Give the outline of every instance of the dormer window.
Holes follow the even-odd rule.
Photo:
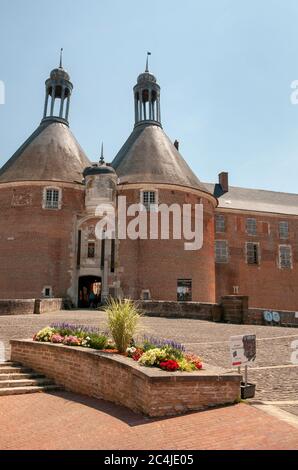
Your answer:
[[[45,188],[44,192],[43,201],[43,208],[46,209],[58,210],[62,208],[61,207],[62,192],[60,188]]]

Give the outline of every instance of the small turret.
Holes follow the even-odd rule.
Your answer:
[[[148,51],[147,56],[146,67],[145,72],[138,76],[137,83],[134,88],[135,110],[135,126],[148,122],[151,122],[157,125],[161,125],[160,98],[160,87],[155,76],[149,72],[149,56],[152,54]]]
[[[95,214],[96,208],[101,204],[105,204],[109,203],[114,205],[116,202],[117,180],[117,175],[113,167],[105,162],[103,148],[103,144],[102,144],[100,160],[98,164],[95,164],[85,169],[83,175],[85,179],[86,190],[85,203],[87,212],[91,214]]]
[[[46,91],[44,111],[43,121],[60,121],[68,125],[68,121],[70,104],[70,99],[73,89],[73,85],[70,80],[70,76],[63,67],[62,58],[63,49],[61,48],[59,68],[55,68],[50,74],[50,78],[46,82]]]

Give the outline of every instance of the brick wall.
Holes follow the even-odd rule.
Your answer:
[[[43,196],[43,191],[50,183],[32,183],[27,185],[24,183],[16,185],[0,185],[0,210],[1,214],[0,223],[0,299],[25,299],[40,298],[43,294],[44,287],[52,287],[53,297],[66,297],[72,281],[71,276],[76,264],[74,240],[76,219],[76,215],[84,210],[84,193],[81,185],[69,185],[55,182],[54,186],[62,187],[62,205],[61,210],[46,210],[42,208]],[[20,196],[20,202],[16,203],[16,195]]]
[[[221,264],[216,263],[216,301],[219,302],[222,296],[233,294],[233,286],[238,286],[240,295],[249,296],[249,307],[253,308],[285,310],[294,311],[298,309],[298,216],[283,216],[275,214],[240,213],[217,210],[216,212],[225,216],[226,229],[225,233],[215,233],[215,239],[228,241],[229,247],[229,262]],[[288,244],[292,246],[293,264],[292,269],[279,269],[278,244]],[[245,242],[257,242],[260,246],[260,265],[248,265],[246,261]],[[257,219],[257,235],[251,236],[246,233],[246,220],[249,216]],[[279,239],[279,222],[286,220],[289,224],[289,240],[283,240]]]
[[[62,310],[64,306],[64,302],[62,298],[58,299],[57,298],[55,299],[44,299],[36,300],[35,307],[35,313],[38,314],[42,314],[49,313]]]
[[[156,301],[144,301],[142,302],[138,302],[139,307],[143,310],[144,314],[148,316],[152,316],[172,318],[187,318],[211,321],[220,321],[222,317],[222,310],[220,305],[214,304],[191,302],[178,302]]]
[[[264,312],[269,309],[261,309],[249,308],[244,316],[244,320],[245,324],[253,324],[262,325],[266,324],[264,317]],[[279,313],[280,317],[280,326],[298,327],[298,316],[296,319],[296,312],[291,311],[273,310]]]
[[[8,300],[2,299],[4,300],[0,300],[0,315],[23,315],[32,314],[34,313],[35,303],[35,299],[9,300]]]
[[[20,315],[43,314],[58,311],[63,309],[63,299],[37,299],[3,300],[0,299],[0,315]]]
[[[212,406],[231,404],[239,399],[241,377],[234,373],[227,374],[225,370],[219,370],[206,366],[204,371],[192,373],[169,373],[153,368],[145,368],[123,356],[107,354],[94,351],[57,345],[34,342],[30,340],[11,340],[11,360],[32,368],[52,379],[58,384],[73,392],[107,400],[127,407],[136,412],[140,412],[150,416],[169,416],[193,410],[202,410]]]
[[[125,296],[135,299],[141,299],[142,290],[150,290],[151,299],[177,301],[177,279],[192,279],[192,300],[196,302],[207,302],[215,303],[215,276],[214,253],[214,208],[209,199],[182,189],[158,189],[158,196],[159,204],[179,204],[182,208],[182,204],[197,204],[202,203],[204,207],[204,243],[202,249],[194,251],[185,251],[184,246],[185,240],[164,240],[160,239],[156,240],[119,240],[119,275],[121,282],[121,287]],[[140,199],[140,189],[121,190],[121,195],[127,197],[127,204],[138,203]],[[172,221],[170,221],[170,233],[172,233]]]

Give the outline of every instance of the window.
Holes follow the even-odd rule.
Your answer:
[[[147,301],[149,301],[151,299],[150,290],[142,290],[142,300]]]
[[[246,245],[246,250],[247,264],[254,265],[258,265],[259,263],[259,244],[255,243],[248,242]]]
[[[225,231],[225,217],[222,215],[217,215],[215,219],[216,231],[216,233],[224,233]]]
[[[82,233],[80,229],[78,232],[78,238],[77,255],[77,267],[79,267],[81,263],[81,253],[82,237]]]
[[[88,242],[88,258],[92,258],[91,259],[95,258],[95,242]]]
[[[289,228],[287,220],[279,223],[279,235],[281,239],[287,239],[289,236]]]
[[[180,301],[191,301],[192,299],[192,280],[184,280],[180,279],[182,280],[178,280],[177,285],[177,300]]]
[[[279,267],[282,269],[287,269],[292,268],[292,251],[291,246],[285,245],[280,245],[279,248]]]
[[[142,191],[141,194],[141,202],[145,207],[147,211],[153,211],[156,209],[157,201],[157,192],[155,191]]]
[[[256,219],[252,218],[248,218],[247,220],[246,218],[246,230],[247,234],[252,235],[256,235],[257,233],[257,224]]]
[[[57,188],[46,188],[44,193],[43,208],[48,209],[60,209],[61,207],[61,190]]]
[[[115,247],[116,249],[115,239],[112,239],[111,244],[111,263],[110,270],[111,268],[111,273],[114,273],[115,271]]]
[[[102,270],[104,269],[105,261],[105,238],[103,237],[101,241],[101,261],[100,266]]]
[[[216,263],[227,263],[228,261],[228,243],[227,241],[217,240],[215,242],[215,259]]]
[[[43,292],[43,296],[47,298],[53,297],[52,296],[52,287],[48,286],[46,287],[44,287]]]

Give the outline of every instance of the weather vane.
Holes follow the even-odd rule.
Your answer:
[[[102,166],[105,162],[104,161],[104,146],[103,141],[101,147],[101,152],[100,163]]]
[[[62,61],[63,63],[63,48],[61,48],[60,53],[60,66],[58,67],[63,68]]]
[[[151,56],[151,52],[147,52],[146,68],[145,72],[149,72],[149,56]]]

